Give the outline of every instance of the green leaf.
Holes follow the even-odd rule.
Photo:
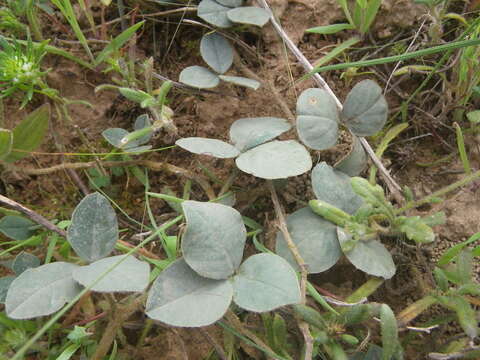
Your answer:
[[[72,271],[78,267],[73,264],[62,262],[55,262],[26,270],[12,282],[8,291],[5,304],[6,312],[9,317],[15,319],[27,319],[42,316],[49,315],[57,311],[66,303],[73,299],[81,291],[81,287],[72,279]]]
[[[27,239],[31,237],[35,232],[31,228],[37,224],[30,220],[20,216],[12,215],[8,215],[3,217],[0,221],[0,231],[6,236],[14,240],[22,241]]]
[[[463,249],[465,247],[470,244],[479,240],[480,238],[480,232],[473,235],[467,240],[461,243],[457,244],[446,251],[444,253],[440,258],[437,263],[438,266],[442,267],[447,265],[455,259],[455,258]]]
[[[197,15],[202,19],[215,26],[222,28],[226,28],[231,26],[234,24],[227,18],[227,13],[231,8],[220,4],[213,0],[202,0],[198,6],[197,11]]]
[[[473,124],[479,124],[480,122],[480,110],[477,110],[469,112],[466,115],[467,119]]]
[[[179,76],[179,81],[193,87],[198,88],[212,88],[217,86],[220,82],[219,77],[208,69],[200,66],[194,65],[183,69]],[[209,0],[202,0],[205,1],[211,1]]]
[[[297,101],[296,109],[297,113],[297,130],[300,140],[309,147],[316,150],[323,150],[331,147],[336,144],[338,136],[338,111],[337,106],[334,100],[324,89],[312,88],[302,92]]]
[[[144,114],[137,117],[134,124],[134,130],[137,131],[142,130],[146,128],[150,128],[152,124],[150,118],[147,114]],[[149,132],[145,135],[136,139],[136,142],[140,145],[144,144],[150,141],[152,137],[153,133],[153,131]]]
[[[196,154],[212,156],[218,158],[233,158],[239,155],[240,153],[235,147],[227,143],[220,140],[214,139],[205,138],[197,137],[190,137],[188,138],[183,138],[176,141],[176,145],[188,151]]]
[[[306,305],[302,304],[297,304],[293,306],[293,308],[295,313],[303,320],[309,324],[314,326],[322,330],[327,330],[328,326],[329,325],[318,311]]]
[[[55,359],[58,360],[69,360],[81,346],[81,344],[79,343],[72,343]]]
[[[231,66],[233,62],[233,49],[230,43],[221,35],[215,32],[216,33],[212,33],[204,35],[200,43],[200,52],[203,59],[210,67],[218,73],[221,74],[225,73]]]
[[[348,23],[338,23],[340,24],[335,24],[310,28],[306,30],[307,33],[326,34],[334,34],[341,31],[346,30],[350,30],[355,28],[354,26]]]
[[[192,269],[202,276],[213,279],[225,279],[231,276],[238,268],[242,260],[246,237],[246,230],[240,213],[236,210],[230,207],[216,203],[206,203],[195,201],[183,201],[182,206],[187,224],[185,232],[182,241],[182,250],[185,260]]]
[[[448,307],[455,311],[460,324],[460,325],[467,335],[472,339],[478,336],[479,330],[478,326],[477,315],[475,311],[471,306],[467,300],[462,297],[458,296],[451,296],[449,297],[442,297],[440,301]]]
[[[326,202],[340,209],[349,214],[355,213],[363,203],[363,199],[356,194],[351,187],[350,177],[342,172],[336,170],[324,162],[322,162],[315,166],[312,172],[312,185],[315,195],[318,199]]]
[[[114,268],[101,280],[91,288],[92,291],[103,292],[143,292],[148,285],[150,272],[148,263],[141,261],[130,255],[122,262]],[[94,282],[98,278],[99,274],[102,274],[126,256],[120,255],[101,259],[89,265],[80,267],[74,270],[72,274],[74,280],[85,287],[87,287]]]
[[[233,278],[233,283],[234,293],[233,298],[235,303],[242,308],[249,311],[260,312],[271,311],[279,307],[300,302],[300,290],[297,276],[295,272],[288,263],[282,258],[276,255],[270,254],[257,254],[247,259],[240,267],[238,272]]]
[[[401,217],[402,221],[399,227],[400,231],[406,234],[407,238],[416,242],[417,243],[429,243],[435,241],[435,235],[432,229],[427,225],[423,221],[419,216],[413,216],[409,217]]]
[[[393,312],[389,306],[385,304],[382,304],[380,310],[380,317],[382,340],[382,347],[383,349],[382,360],[391,360],[397,349],[400,346],[398,338],[398,330],[397,321]]]
[[[121,87],[120,89],[119,87],[119,92],[126,98],[129,100],[137,103],[140,104],[145,101],[154,99],[153,98],[153,97],[147,93],[141,90],[133,89],[125,87]]]
[[[254,25],[259,27],[263,27],[267,23],[270,18],[270,12],[267,10],[259,7],[249,6],[241,6],[228,11],[227,14],[228,19],[232,22],[250,25]]]
[[[0,129],[0,160],[4,160],[11,152],[13,143],[13,135],[11,131],[6,129]]]
[[[17,125],[13,131],[12,151],[5,159],[6,162],[13,162],[21,159],[29,155],[29,152],[34,151],[41,143],[44,139],[50,117],[50,105],[46,103],[28,115]]]
[[[138,23],[131,26],[118,35],[118,36],[111,40],[109,44],[102,50],[94,61],[94,65],[97,66],[110,56],[114,52],[118,51],[135,33],[144,23],[146,21],[142,21]]]
[[[341,119],[345,124],[355,135],[363,137],[373,135],[382,129],[387,119],[388,111],[388,105],[382,93],[382,89],[372,80],[363,80],[356,85],[347,96],[341,115]]]
[[[227,280],[215,280],[202,277],[192,270],[183,259],[179,259],[166,268],[157,278],[149,292],[148,298],[146,304],[146,314],[151,318],[173,326],[190,327],[200,327],[212,324],[223,317],[231,303],[233,291],[231,282]]]
[[[271,140],[292,128],[290,124],[286,119],[271,117],[258,117],[256,118],[244,118],[236,120],[230,127],[230,139],[237,149],[243,152]]]
[[[367,165],[368,159],[367,155],[363,147],[357,137],[353,135],[353,143],[352,148],[350,152],[334,166],[335,169],[341,171],[349,176],[357,176],[365,169]]]
[[[346,256],[351,263],[358,269],[368,274],[389,279],[394,275],[396,270],[391,255],[382,243],[376,240],[370,240],[368,241],[357,241],[356,245],[349,251],[345,253]],[[337,227],[338,238],[341,244],[346,239],[348,239],[348,235],[339,227]]]
[[[88,195],[78,204],[73,213],[72,218],[72,222],[67,231],[67,239],[74,250],[82,259],[89,262],[93,262],[102,258],[110,254],[116,244],[118,237],[118,225],[116,215],[108,200],[100,193],[96,192]]]
[[[139,144],[135,141],[130,142],[124,145],[121,140],[130,133],[129,132],[121,128],[110,128],[108,129],[107,129],[102,132],[102,136],[112,145],[117,148],[121,149],[123,148],[127,149],[135,147],[139,146],[137,145]]]
[[[243,77],[235,76],[218,75],[220,79],[226,82],[232,83],[239,86],[251,88],[255,90],[256,90],[260,87],[261,83],[256,80],[251,79]]]
[[[312,161],[310,155],[304,146],[293,140],[286,141],[273,141],[260,145],[241,154],[236,160],[237,167],[242,171],[260,178],[269,179],[281,179],[300,175],[310,170],[312,165]]]
[[[12,264],[12,269],[15,273],[17,276],[24,272],[26,270],[30,268],[34,268],[40,266],[40,260],[35,256],[29,253],[24,252],[20,252],[15,258]]]
[[[296,245],[300,254],[305,262],[309,273],[317,273],[325,271],[332,267],[338,260],[342,254],[337,237],[335,225],[328,221],[313,213],[307,206],[287,216],[287,225],[291,238]],[[276,244],[275,253],[287,260],[294,269],[299,270],[298,265],[287,244],[282,233],[278,232],[276,238]]]
[[[15,278],[14,276],[3,276],[5,277],[0,277],[0,304],[4,304],[5,302],[8,290],[11,284]]]

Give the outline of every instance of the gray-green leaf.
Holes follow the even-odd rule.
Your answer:
[[[230,127],[230,139],[237,149],[241,151],[245,151],[271,140],[290,129],[291,127],[290,123],[285,119],[272,117],[259,117],[255,118],[244,118],[236,120]]]
[[[388,105],[382,93],[382,89],[372,80],[363,80],[354,87],[347,96],[341,115],[342,120],[349,129],[357,136],[370,136],[382,129],[387,119],[388,111]]]
[[[215,32],[216,33],[212,33],[204,35],[200,43],[200,52],[203,59],[213,70],[220,74],[224,73],[229,69],[233,62],[233,49],[230,43],[221,35]]]
[[[204,67],[195,65],[183,69],[179,76],[179,81],[193,87],[198,88],[212,88],[217,86],[220,82],[219,77],[208,69]]]
[[[366,153],[363,147],[357,137],[353,135],[353,143],[352,148],[349,154],[342,159],[335,165],[335,169],[341,171],[349,176],[357,176],[364,170],[367,165],[368,158]]]
[[[310,155],[304,146],[293,140],[286,141],[273,141],[258,146],[243,153],[236,159],[236,163],[239,169],[245,172],[260,178],[269,179],[278,179],[291,177],[300,175],[310,170],[312,165],[312,161]]]
[[[72,271],[78,267],[73,264],[62,262],[55,262],[26,270],[12,282],[8,291],[5,304],[7,314],[10,318],[17,319],[27,319],[51,314],[58,310],[67,302],[71,300],[81,291],[81,287],[72,279]]]
[[[185,260],[192,269],[202,276],[213,279],[225,279],[232,275],[237,269],[241,262],[246,239],[246,230],[240,213],[236,210],[230,207],[216,203],[207,203],[195,201],[184,201],[182,204],[187,224],[185,233],[182,240],[182,250]]]
[[[12,264],[12,269],[15,273],[17,276],[24,272],[26,270],[30,268],[34,268],[40,266],[40,260],[35,256],[29,253],[25,252],[20,252],[15,258]]]
[[[313,190],[317,198],[330,204],[350,214],[355,213],[357,209],[361,206],[363,202],[362,198],[355,193],[352,188],[349,176],[341,172],[334,169],[324,162],[322,162],[315,166],[312,172],[312,184]]]
[[[251,88],[255,90],[257,90],[260,86],[261,85],[258,81],[244,77],[234,76],[219,75],[219,78],[224,81],[240,86]]]
[[[192,270],[183,259],[179,259],[166,268],[157,278],[149,292],[146,307],[146,314],[151,318],[173,326],[190,327],[197,327],[206,326],[211,324],[222,318],[231,303],[233,291],[231,282],[227,280],[215,280],[202,277]]]
[[[267,10],[262,8],[251,6],[246,6],[242,7],[238,7],[227,12],[227,16],[229,20],[235,23],[239,23],[243,24],[259,26],[260,27],[264,26],[270,18],[270,12]]]
[[[235,8],[240,6],[243,4],[243,0],[215,0],[220,4],[231,8]]]
[[[297,101],[297,131],[300,139],[304,144],[313,149],[322,150],[332,147],[336,144],[338,136],[338,111],[337,106],[334,100],[324,89],[312,88],[302,92]]]
[[[300,290],[297,275],[290,265],[282,258],[276,255],[270,254],[257,254],[247,259],[241,266],[237,274],[233,277],[234,301],[240,307],[249,311],[260,312],[265,312],[270,311],[285,305],[300,303]]]
[[[338,260],[342,254],[338,241],[335,225],[328,221],[313,213],[307,206],[287,216],[287,226],[290,234],[308,268],[308,273],[317,273],[325,271],[332,267]],[[278,231],[276,239],[276,253],[284,258],[289,262],[291,266],[298,270],[298,265],[286,243],[282,233]]]
[[[102,132],[102,136],[112,145],[117,148],[123,148],[128,149],[136,147],[139,145],[138,141],[132,141],[128,143],[124,145],[123,146],[122,139],[130,133],[126,130],[121,128],[110,128],[108,129],[107,129]]]
[[[4,304],[5,302],[8,290],[11,284],[15,278],[14,276],[6,276],[0,278],[0,304]]]
[[[382,243],[376,240],[370,240],[366,241],[357,241],[356,245],[350,250],[344,253],[351,263],[358,269],[368,274],[389,279],[395,274],[396,269],[391,255]],[[338,238],[340,240],[349,238],[341,228],[337,226]]]
[[[114,247],[118,239],[118,226],[116,214],[109,202],[104,196],[97,192],[86,196],[78,205],[73,212],[71,224],[68,229],[67,236],[68,241],[78,256],[89,262],[93,262],[102,258],[110,254]]]
[[[150,118],[147,114],[144,114],[137,117],[134,124],[134,130],[136,131],[141,130],[152,125]],[[151,138],[154,132],[150,132],[145,135],[135,140],[140,145],[147,143]]]
[[[102,279],[91,288],[92,291],[105,292],[141,292],[148,286],[150,270],[148,263],[141,261],[130,255],[125,260],[115,267]],[[101,259],[89,265],[80,267],[74,270],[72,274],[75,281],[86,287],[90,285],[102,274],[127,255],[120,255]]]
[[[232,158],[238,156],[240,153],[234,146],[220,140],[214,139],[205,138],[197,137],[190,137],[188,138],[183,138],[176,141],[176,145],[177,145],[188,151],[196,154],[212,156],[218,158]]]
[[[222,5],[213,0],[202,0],[198,6],[197,11],[197,15],[202,19],[215,26],[222,28],[226,28],[231,26],[234,24],[227,18],[227,12],[232,9],[227,6]]]
[[[37,224],[30,220],[20,216],[12,215],[8,215],[3,217],[0,221],[0,231],[6,236],[14,240],[22,241],[27,239],[32,236],[34,232],[31,228]]]

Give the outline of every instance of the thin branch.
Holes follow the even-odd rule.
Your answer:
[[[302,304],[306,304],[306,299],[307,277],[308,273],[307,266],[301,255],[288,230],[285,215],[272,181],[267,181],[278,222],[277,226],[282,233],[285,240],[300,269],[301,281],[300,279],[301,301]],[[299,320],[299,327],[305,340],[305,351],[304,360],[311,360],[313,355],[313,343],[314,341],[309,329],[309,325],[305,322]]]
[[[263,8],[271,12],[270,20],[274,28],[290,50],[295,56],[306,70],[308,72],[312,71],[314,68],[308,60],[293,42],[276,19],[275,18],[266,0],[257,0]],[[376,155],[374,151],[365,138],[360,137],[360,141],[363,146],[375,165],[377,166],[380,172],[391,192],[398,198],[401,188],[391,176],[380,160]],[[317,85],[325,90],[333,98],[339,109],[342,109],[342,104],[325,80],[317,73],[312,75],[312,76]]]
[[[66,237],[66,232],[57,227],[57,226],[39,214],[28,208],[0,194],[0,202],[11,207],[16,210],[21,212],[35,222],[52,231],[57,233],[63,237]]]
[[[216,197],[214,192],[209,183],[203,178],[187,170],[168,163],[149,160],[130,160],[126,161],[109,161],[101,162],[103,167],[132,166],[137,165],[144,166],[153,171],[163,171],[171,175],[182,176],[198,183],[203,189],[210,200],[215,199]],[[30,168],[12,167],[11,170],[28,175],[45,175],[68,169],[87,169],[98,165],[94,160],[89,162],[64,163],[50,167],[37,169],[35,168]]]

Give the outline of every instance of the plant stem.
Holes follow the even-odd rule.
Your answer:
[[[296,245],[290,235],[287,225],[283,209],[281,205],[273,183],[271,180],[267,180],[267,184],[270,191],[278,223],[277,225],[283,235],[286,242],[300,269],[301,278],[300,279],[301,301],[302,304],[306,304],[307,277],[308,273],[307,266],[300,253]],[[305,343],[305,347],[304,360],[311,360],[313,355],[313,338],[310,333],[309,326],[306,322],[299,320],[299,327],[303,335]]]
[[[467,176],[462,179],[451,184],[419,200],[412,202],[401,208],[395,210],[396,215],[400,214],[410,209],[418,207],[424,204],[429,203],[434,199],[442,196],[457,189],[466,185],[469,183],[474,181],[480,178],[480,170],[479,170]]]
[[[216,199],[216,197],[214,192],[207,180],[187,170],[168,163],[149,160],[129,160],[125,161],[107,161],[101,162],[103,167],[131,166],[136,165],[144,166],[154,171],[164,171],[167,173],[174,175],[179,175],[196,182],[201,186],[210,200]],[[87,169],[97,165],[97,161],[89,161],[91,162],[64,163],[50,167],[37,169],[31,168],[25,168],[10,166],[11,170],[28,175],[44,175],[67,169]]]
[[[399,326],[405,326],[411,321],[418,316],[429,307],[437,302],[436,298],[432,296],[427,296],[422,298],[411,304],[401,312],[398,314],[397,318]]]

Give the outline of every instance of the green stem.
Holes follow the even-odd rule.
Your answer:
[[[327,71],[344,69],[354,67],[354,68],[370,66],[406,60],[433,54],[446,51],[451,51],[455,49],[478,45],[480,44],[480,39],[473,39],[469,40],[465,40],[452,42],[445,44],[403,54],[369,60],[323,66],[313,70],[308,74],[303,77],[305,78],[312,75],[312,74]]]
[[[466,177],[443,188],[425,197],[414,202],[410,203],[403,207],[394,211],[396,215],[400,214],[408,210],[431,202],[436,198],[441,197],[446,194],[466,185],[469,183],[474,181],[480,178],[480,170],[479,170]]]
[[[459,151],[459,155],[464,168],[465,173],[468,175],[472,174],[471,173],[471,168],[465,146],[464,137],[461,129],[459,125],[455,122],[453,125],[455,129],[456,133],[457,146]]]

